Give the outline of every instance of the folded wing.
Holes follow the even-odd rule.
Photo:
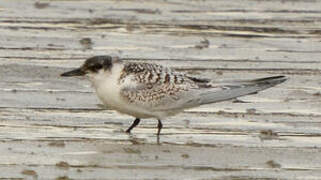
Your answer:
[[[269,88],[277,85],[287,80],[288,79],[284,76],[275,76],[271,77],[257,79],[244,81],[225,81],[217,83],[213,83],[212,88],[204,89],[203,90],[199,92],[200,101],[200,105],[202,104],[206,104],[223,101],[232,99],[238,97],[251,94],[254,94],[258,92]]]
[[[258,79],[253,80],[213,82],[207,79],[200,79],[188,76],[184,74],[173,71],[173,70],[159,65],[143,63],[135,64],[137,63],[129,63],[127,68],[127,72],[123,75],[121,80],[122,84],[121,96],[126,99],[130,103],[139,107],[155,111],[161,111],[178,110],[195,107],[200,105],[223,101],[250,94],[253,94],[281,83],[285,81],[287,78],[283,76],[277,76]],[[128,71],[132,69],[137,70],[134,72]]]

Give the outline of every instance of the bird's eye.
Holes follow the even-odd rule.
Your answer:
[[[101,64],[97,64],[90,66],[90,68],[89,69],[95,72],[96,72],[103,67],[102,66]]]

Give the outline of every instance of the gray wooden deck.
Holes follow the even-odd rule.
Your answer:
[[[321,1],[313,0],[214,0],[169,0],[127,0],[52,0],[44,1],[22,0],[0,0],[0,179],[290,179],[321,179]],[[123,132],[133,121],[132,117],[119,114],[112,110],[103,110],[88,81],[83,79],[58,77],[60,73],[80,65],[87,57],[105,54],[163,64],[197,76],[204,76],[216,79],[248,79],[276,75],[287,75],[290,79],[286,83],[258,94],[240,98],[236,101],[225,102],[199,107],[165,120],[161,145],[156,145],[156,120],[147,119],[129,136]]]

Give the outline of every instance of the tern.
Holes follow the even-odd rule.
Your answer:
[[[125,61],[119,58],[106,55],[107,56],[95,56],[87,59],[81,67],[61,74],[61,76],[87,76],[91,82],[95,90],[97,95],[104,105],[119,112],[136,117],[131,126],[125,131],[128,133],[140,123],[140,119],[147,118],[154,118],[158,120],[158,127],[157,136],[159,136],[163,126],[161,121],[167,117],[175,115],[187,109],[200,106],[201,105],[230,100],[241,96],[253,94],[279,84],[287,80],[286,76],[275,76],[255,79],[253,80],[235,80],[221,81],[217,82],[210,79],[194,77],[171,68],[152,63],[146,63]]]

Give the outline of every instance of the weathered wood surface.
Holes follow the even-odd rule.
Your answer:
[[[203,0],[185,1],[181,0],[161,1],[133,0],[129,1],[87,0],[78,1],[68,0],[35,1],[29,0],[0,0],[0,179],[181,179],[321,179],[321,1],[307,0],[271,1],[254,0],[216,1]],[[205,76],[218,79],[252,78],[283,74],[291,78],[288,82],[259,94],[240,98],[239,101],[218,103],[193,109],[164,121],[164,128],[160,146],[156,144],[155,130],[156,120],[144,120],[130,137],[122,131],[129,126],[133,119],[110,110],[103,109],[88,82],[84,79],[60,78],[59,74],[73,67],[78,67],[87,57],[104,54],[115,55],[125,58],[136,58],[141,61],[155,62],[173,67],[196,76]]]

